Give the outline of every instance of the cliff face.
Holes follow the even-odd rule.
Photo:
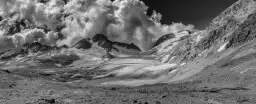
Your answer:
[[[252,20],[248,20],[251,15],[255,13],[255,1],[253,0],[240,0],[234,4],[227,9],[218,16],[215,18],[213,20],[210,26],[208,28],[207,26],[206,32],[204,37],[197,45],[199,49],[203,50],[208,49],[212,46],[215,45],[220,44],[220,42],[224,42],[228,40],[225,40],[232,35],[234,34],[232,33],[242,27],[239,25],[246,24],[244,23]]]
[[[156,42],[154,46],[157,46],[162,43],[170,39],[175,38],[175,34],[169,34],[165,35],[159,38]]]
[[[247,19],[244,23],[240,25],[238,29],[235,31],[234,32],[229,38],[228,36],[229,44],[227,46],[227,48],[231,47],[235,47],[240,45],[251,40],[254,40],[256,37],[256,13],[252,13],[254,14],[249,15]]]
[[[160,61],[165,62],[170,62],[170,59],[182,62],[183,61],[190,61],[194,58],[202,55],[207,56],[212,53],[220,51],[227,48],[233,47],[237,47],[240,45],[256,38],[256,25],[255,27],[256,19],[256,4],[254,0],[239,0],[227,9],[218,15],[204,31],[194,33],[189,35],[185,38],[175,42],[163,42],[159,44],[166,47],[161,47],[164,49],[168,49],[168,51],[164,52],[158,52],[159,58]],[[173,39],[167,39],[167,41],[171,40]],[[167,45],[162,45],[164,44],[169,44]],[[161,48],[160,51],[162,51]]]

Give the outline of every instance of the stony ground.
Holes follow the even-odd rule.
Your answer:
[[[165,84],[145,85],[136,87],[114,86],[98,86],[98,83],[108,80],[115,80],[113,79],[107,79],[91,80],[89,76],[99,73],[105,73],[96,71],[92,72],[80,71],[62,68],[63,69],[53,69],[48,71],[48,74],[42,71],[42,69],[24,69],[8,70],[0,69],[0,103],[3,104],[256,104],[256,90],[252,88],[245,87],[224,86],[219,86],[220,83],[214,82],[213,81],[216,75],[209,76],[208,78],[201,79],[174,84]]]

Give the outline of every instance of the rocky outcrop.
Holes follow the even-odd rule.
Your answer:
[[[251,14],[244,23],[240,25],[238,29],[229,37],[226,39],[230,42],[229,43],[227,46],[227,48],[232,47],[234,47],[239,46],[239,45],[251,40],[254,40],[256,37],[256,13],[252,14]]]
[[[46,4],[49,0],[38,0],[38,2]]]
[[[158,39],[154,45],[154,47],[157,46],[162,43],[166,41],[167,40],[174,38],[175,38],[175,34],[171,33],[172,34],[168,34],[163,36]]]
[[[38,2],[46,4],[46,3],[50,1],[51,0],[38,0]],[[68,4],[66,3],[70,0],[61,0],[66,4]]]
[[[92,44],[89,39],[83,38],[85,39],[83,39],[79,41],[73,46],[72,47],[79,49],[90,49],[92,46]]]
[[[132,49],[140,51],[139,46],[138,48],[135,44],[131,43],[131,44],[116,42],[113,42],[114,45],[122,47],[128,49]]]
[[[104,48],[105,49],[107,53],[113,50],[117,51],[119,50],[112,45],[114,45],[112,41],[108,40],[109,39],[105,36],[101,34],[96,34],[92,39],[93,42],[98,44],[98,46]]]
[[[229,19],[227,19],[226,23],[219,27],[208,28],[207,33],[206,31],[206,36],[202,38],[197,46],[202,50],[208,49],[214,44],[219,44],[217,43],[223,40],[221,39],[224,39],[226,35],[231,33],[239,27],[239,24],[235,19],[231,18]]]
[[[92,39],[92,40],[94,43],[98,42],[98,45],[104,47],[102,48],[107,47],[105,48],[111,47],[115,50],[117,50],[113,47],[114,45],[122,47],[129,49],[141,50],[138,48],[140,47],[138,47],[132,43],[130,44],[125,43],[115,42],[108,40],[109,39],[105,36],[101,34],[99,34],[95,35]]]
[[[132,49],[140,51],[140,50],[137,46],[132,43],[131,44],[116,42],[111,41],[105,36],[101,34],[97,34],[91,39],[83,39],[77,42],[73,47],[77,48],[78,49],[89,49],[93,46],[91,45],[95,43],[100,47],[103,48],[107,51],[105,52],[117,51],[117,52],[119,51],[117,47],[121,47],[127,49]]]
[[[220,43],[219,42],[227,41],[226,38],[239,28],[241,24],[242,24],[245,22],[249,15],[253,14],[255,10],[255,2],[252,0],[240,0],[234,4],[227,9],[214,19],[211,24],[206,30],[205,36],[197,45],[198,48],[202,50],[208,49],[215,44],[215,45]]]
[[[4,17],[0,16],[0,22],[4,19],[2,18]]]

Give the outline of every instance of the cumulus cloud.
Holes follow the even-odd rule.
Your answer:
[[[40,42],[40,43],[48,45],[56,45],[59,40],[57,33],[52,31],[47,33],[46,33],[41,29],[27,29],[25,30],[24,30],[19,33],[17,33],[11,36],[4,36],[4,31],[0,31],[0,52],[7,50],[14,47],[18,47],[26,43]]]
[[[39,42],[43,44],[52,45],[56,45],[56,43],[58,40],[58,35],[55,33],[51,31],[51,32],[46,33],[41,29],[26,29],[28,30],[23,30],[23,31],[12,36],[11,36],[13,40],[16,45],[21,45],[27,43]]]
[[[69,0],[68,4],[60,0],[50,0],[46,3],[41,3],[35,0],[0,0],[0,15],[6,18],[13,14],[19,15],[23,18],[27,19],[31,21],[38,27],[50,29],[52,32],[61,24],[66,26],[61,31],[65,38],[65,39],[60,42],[62,44],[73,45],[82,38],[90,38],[97,34],[103,34],[113,41],[128,43],[133,43],[137,45],[142,51],[146,51],[152,48],[155,41],[160,37],[166,34],[173,33],[184,30],[193,30],[195,26],[191,25],[186,26],[180,23],[175,23],[168,25],[161,24],[162,15],[154,11],[151,17],[146,15],[148,7],[140,0],[116,0],[112,2],[111,0]],[[57,36],[54,32],[48,33],[41,33],[42,31],[38,33],[26,35],[25,38],[21,34],[13,36],[18,41],[22,41],[17,43],[31,42],[23,39],[34,39],[38,41],[38,37],[48,37],[41,41],[50,42],[50,44],[56,43],[56,38]],[[37,35],[39,34],[45,34],[43,35]],[[11,37],[8,37],[7,40]],[[37,36],[30,36],[35,35]]]

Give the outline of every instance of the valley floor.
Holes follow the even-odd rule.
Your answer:
[[[178,83],[166,84],[159,82],[149,82],[152,81],[159,81],[157,80],[141,80],[146,77],[140,76],[134,76],[118,77],[116,74],[112,76],[108,74],[108,70],[98,70],[97,67],[93,70],[88,70],[69,68],[60,68],[44,69],[28,68],[0,69],[0,104],[256,104],[256,89],[253,85],[247,86],[239,85],[241,81],[251,81],[255,83],[256,79],[252,79],[238,78],[238,76],[228,69],[222,68],[224,70],[221,71],[215,67],[207,67],[200,73],[204,74],[193,76],[190,81],[186,80]],[[111,69],[117,67],[120,69],[120,66],[115,66],[114,63],[118,65],[128,65],[125,67],[131,67],[135,65],[144,66],[155,65],[165,69],[165,65],[161,65],[149,59],[146,62],[145,59],[138,59],[136,58],[127,60],[120,58],[124,61],[117,59],[103,65],[105,69]],[[215,70],[220,72],[214,74],[214,73],[208,70]],[[127,78],[132,78],[136,83],[132,81],[129,82]],[[96,76],[100,76],[103,75],[108,75],[106,76],[94,78]],[[137,63],[134,63],[130,60],[136,60]],[[119,80],[127,80],[123,83]],[[102,82],[110,82],[107,84]],[[170,68],[169,63],[167,68]],[[116,83],[119,82],[117,85],[112,83]],[[152,68],[147,70],[153,70]],[[140,80],[134,80],[136,78]],[[153,83],[159,83],[157,84],[151,84]]]
[[[69,81],[64,79],[60,80],[55,80],[51,79],[45,75],[37,73],[29,72],[25,70],[21,70],[15,74],[9,71],[1,70],[0,75],[0,103],[3,104],[255,104],[256,100],[255,89],[251,89],[242,87],[219,87],[200,80],[196,81],[182,83],[176,84],[165,84],[145,85],[137,87],[111,86],[106,87],[98,86],[93,86],[89,84],[94,82],[82,79],[74,79]]]
[[[42,67],[42,64],[37,64],[34,68],[33,66],[27,67],[38,61],[22,61],[23,59],[16,59],[9,64],[11,67],[1,66],[0,71],[0,104],[256,104],[256,89],[255,85],[256,79],[256,64],[255,43],[252,42],[235,49],[229,49],[222,53],[214,54],[214,53],[206,58],[201,58],[199,57],[188,63],[176,64],[166,63],[164,64],[157,61],[152,57],[140,56],[142,57],[120,57],[107,61],[99,62],[97,58],[90,58],[86,57],[79,60],[67,67],[47,67],[49,63]],[[91,59],[90,63],[87,59]],[[22,67],[21,65],[25,65],[26,67]]]

